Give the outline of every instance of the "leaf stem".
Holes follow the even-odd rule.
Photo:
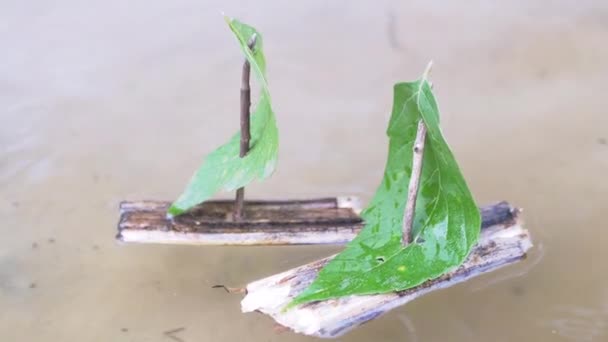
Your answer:
[[[250,79],[251,67],[249,61],[245,59],[242,69],[240,97],[240,128],[241,132],[240,147],[240,151],[239,155],[241,158],[245,157],[249,150],[251,137],[250,132],[250,110],[251,102]],[[234,216],[235,220],[239,221],[243,218],[244,196],[245,187],[237,189],[235,201]],[[256,35],[254,34],[248,43],[249,50],[253,50],[256,40]]]
[[[413,147],[413,155],[412,168],[408,190],[407,200],[404,213],[403,224],[403,233],[402,237],[403,245],[406,246],[411,243],[413,222],[417,197],[419,187],[425,143],[426,134],[427,130],[424,121],[421,119],[418,123],[417,135],[416,136]]]

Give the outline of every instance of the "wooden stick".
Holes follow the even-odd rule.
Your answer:
[[[403,233],[402,237],[403,245],[406,246],[412,241],[412,230],[416,204],[422,168],[426,134],[426,127],[424,121],[421,119],[418,124],[417,134],[413,146],[413,156],[412,167],[408,189],[407,201],[406,203],[403,220]]]
[[[293,244],[343,244],[353,239],[363,226],[359,213],[362,207],[357,197],[343,196],[344,197],[303,200],[245,201],[246,216],[240,221],[234,221],[233,216],[234,201],[222,200],[205,202],[187,213],[168,220],[165,214],[170,203],[158,201],[125,201],[120,204],[120,216],[117,239],[123,242],[208,245],[270,245]]]
[[[482,229],[479,240],[467,259],[460,267],[436,279],[428,281],[414,288],[403,291],[377,295],[351,296],[319,302],[307,303],[284,312],[283,308],[315,279],[320,269],[331,260],[333,256],[266,278],[247,284],[247,296],[242,301],[242,312],[256,311],[269,315],[279,324],[296,332],[324,338],[332,338],[340,336],[350,330],[416,298],[430,292],[449,287],[523,259],[532,244],[528,231],[523,228],[521,220],[518,215],[519,211],[502,202],[482,209]]]
[[[242,70],[240,97],[240,129],[241,133],[240,146],[240,151],[239,155],[241,158],[245,157],[249,150],[251,137],[250,132],[250,110],[251,102],[250,79],[250,71],[251,69],[249,61],[245,59]],[[235,202],[234,215],[235,220],[241,220],[243,215],[244,189],[246,188],[242,187],[237,189]],[[253,35],[248,44],[249,49],[252,50],[255,45],[256,39],[256,35]]]
[[[351,196],[303,200],[246,201],[247,216],[245,220],[237,222],[233,220],[234,201],[218,200],[206,202],[190,211],[171,220],[166,218],[166,211],[171,202],[164,201],[123,201],[120,206],[117,240],[121,242],[134,243],[187,244],[196,245],[278,245],[323,244],[341,245],[351,241],[360,231],[365,226],[360,216],[361,204],[358,198]],[[484,225],[488,225],[505,219],[509,214],[510,207],[505,201],[499,205],[481,209]],[[502,208],[502,216],[496,216],[498,208]]]
[[[417,128],[417,134],[413,146],[412,168],[410,176],[410,181],[408,187],[408,192],[406,205],[404,211],[402,235],[402,245],[407,246],[412,240],[412,232],[417,196],[419,188],[421,172],[422,172],[424,151],[427,128],[424,122],[421,118]],[[428,82],[427,80],[433,65],[433,61],[430,61],[425,70],[422,77],[422,82]]]

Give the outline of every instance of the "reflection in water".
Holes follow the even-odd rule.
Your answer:
[[[203,156],[238,129],[241,53],[219,14],[220,10],[252,23],[264,33],[270,82],[281,138],[278,169],[270,181],[247,188],[249,198],[312,197],[353,193],[367,201],[381,178],[386,156],[386,122],[389,117],[393,82],[416,78],[430,59],[434,59],[433,81],[442,114],[442,128],[480,205],[504,199],[522,207],[536,246],[526,262],[418,300],[345,336],[343,341],[495,341],[605,340],[608,328],[605,265],[600,262],[607,259],[605,220],[608,162],[605,83],[608,76],[606,1],[521,1],[442,4],[392,1],[358,3],[326,1],[242,3],[135,1],[71,2],[7,3],[0,13],[0,36],[4,41],[0,74],[0,224],[0,336],[7,341],[164,341],[167,331],[184,328],[174,335],[185,341],[309,341],[304,337],[288,333],[276,336],[267,317],[240,314],[240,297],[210,287],[216,284],[236,286],[338,252],[339,248],[322,246],[246,248],[117,245],[114,240],[118,201],[125,199],[175,199]]]
[[[474,292],[475,291],[483,290],[491,286],[508,280],[518,278],[524,276],[534,269],[543,259],[545,252],[545,247],[541,239],[537,244],[534,245],[535,252],[526,257],[526,262],[520,265],[516,271],[505,273],[492,273],[485,276],[482,280],[478,281],[473,285],[469,286],[469,289]],[[533,235],[537,242],[540,236]]]
[[[401,314],[397,314],[397,318],[401,321],[406,329],[407,333],[407,341],[412,342],[418,342],[418,338],[416,334],[416,331],[415,326],[411,319],[409,318],[407,314],[403,313],[399,313]]]

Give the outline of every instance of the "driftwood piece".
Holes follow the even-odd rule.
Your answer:
[[[482,217],[482,229],[479,240],[467,259],[460,267],[436,279],[428,281],[414,288],[403,291],[385,294],[346,297],[324,301],[303,304],[285,312],[281,310],[315,279],[319,270],[333,258],[333,256],[266,278],[247,284],[247,294],[241,303],[243,312],[258,311],[269,315],[279,324],[295,332],[326,338],[337,337],[352,329],[416,298],[433,291],[449,287],[482,274],[516,262],[524,258],[532,244],[528,231],[523,228],[518,211],[505,202],[481,209]]]
[[[353,239],[363,226],[360,216],[360,202],[356,197],[345,197],[301,200],[260,201],[245,201],[243,217],[235,222],[233,213],[234,201],[222,200],[206,202],[184,214],[172,219],[167,218],[166,213],[170,203],[158,201],[126,201],[121,203],[117,239],[124,242],[211,245],[271,245],[294,244],[343,244]]]

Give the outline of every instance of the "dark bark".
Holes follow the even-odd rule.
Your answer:
[[[240,129],[241,133],[240,144],[240,151],[239,155],[241,158],[245,157],[249,150],[250,146],[250,110],[251,102],[250,79],[250,64],[246,59],[243,65],[242,74],[240,94]],[[238,189],[237,188],[234,211],[234,217],[237,221],[242,219],[244,212],[243,213],[244,199],[244,194],[245,188],[242,187]]]
[[[323,234],[334,234],[338,231],[348,231],[348,239],[352,239],[365,225],[357,212],[358,208],[344,206],[340,207],[336,198],[324,198],[322,199],[298,200],[245,201],[246,216],[240,221],[235,221],[232,216],[234,201],[220,200],[205,202],[186,213],[172,219],[167,219],[166,212],[170,202],[152,201],[125,201],[120,204],[121,213],[118,228],[118,238],[120,239],[123,230],[138,231],[179,232],[197,234],[231,234],[236,235],[248,232],[266,233],[270,236],[277,233],[294,234],[317,232],[317,243],[323,243]],[[482,229],[496,224],[506,224],[515,220],[518,211],[505,202],[501,202],[481,208]],[[268,237],[262,237],[259,244],[268,243]]]

